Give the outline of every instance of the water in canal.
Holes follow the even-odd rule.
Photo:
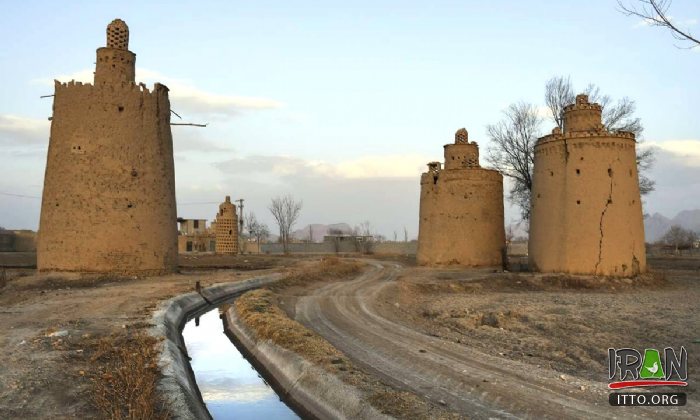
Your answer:
[[[223,332],[223,323],[219,316],[219,311],[214,309],[200,317],[199,326],[195,326],[195,319],[189,321],[182,332],[198,387],[209,411],[214,419],[299,419],[297,415],[281,401],[273,389],[264,382],[255,370],[239,352]]]

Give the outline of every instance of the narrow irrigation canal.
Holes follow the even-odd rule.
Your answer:
[[[182,332],[198,386],[208,410],[214,419],[299,419],[297,415],[281,401],[273,389],[267,385],[257,372],[236,348],[223,331],[223,323],[216,308],[199,317],[198,327],[193,319],[188,322]]]

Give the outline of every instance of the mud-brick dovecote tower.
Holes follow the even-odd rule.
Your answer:
[[[235,205],[231,201],[230,196],[226,196],[224,202],[219,205],[219,210],[216,216],[215,234],[216,238],[215,253],[222,254],[234,255],[238,253],[238,219]]]
[[[151,92],[143,84],[135,84],[135,54],[128,50],[129,30],[124,22],[118,19],[107,26],[107,46],[98,49],[94,85],[72,81],[68,83],[55,82],[53,113],[44,184],[37,252],[39,270],[160,274],[174,271],[177,267],[177,234],[173,150],[170,126],[170,107],[167,87],[157,83]]]
[[[636,159],[636,140],[631,132],[608,132],[601,122],[602,109],[599,104],[589,103],[587,95],[577,95],[575,103],[565,107],[563,113],[563,132],[557,127],[548,135],[539,139],[535,148],[529,244],[529,256],[531,269],[544,272],[558,272],[578,274],[630,277],[646,271],[646,265],[643,222]]]
[[[503,177],[498,171],[482,168],[479,164],[479,151],[477,143],[469,142],[467,130],[463,128],[455,132],[455,144],[448,144],[444,146],[445,165],[443,170],[439,162],[428,163],[428,172],[422,174],[421,182],[418,249],[417,258],[418,264],[456,264],[468,266],[501,266],[503,250],[505,246],[503,193]]]

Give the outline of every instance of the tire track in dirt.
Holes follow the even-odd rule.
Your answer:
[[[396,388],[408,390],[471,418],[544,418],[655,417],[672,415],[681,418],[695,418],[696,406],[688,410],[682,409],[635,407],[630,410],[607,406],[607,384],[577,379],[562,382],[557,372],[489,355],[462,345],[424,334],[380,315],[373,306],[379,304],[378,296],[383,289],[394,282],[403,267],[394,263],[368,261],[372,268],[354,280],[328,284],[299,299],[296,305],[296,319],[321,335],[363,368]],[[578,390],[581,385],[585,386],[586,392]]]

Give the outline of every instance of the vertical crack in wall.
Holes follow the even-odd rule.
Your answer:
[[[568,162],[570,153],[568,147],[568,145],[566,137],[565,136],[563,140],[564,148],[564,152],[565,162],[569,163]]]
[[[604,217],[608,209],[608,206],[612,203],[613,181],[613,177],[611,172],[609,172],[613,169],[609,166],[608,171],[610,175],[610,184],[609,195],[603,210],[601,214],[599,225],[600,236],[599,241],[599,248],[598,259],[596,263],[594,273],[598,275],[598,268],[602,260],[602,251],[604,235],[603,227]]]

